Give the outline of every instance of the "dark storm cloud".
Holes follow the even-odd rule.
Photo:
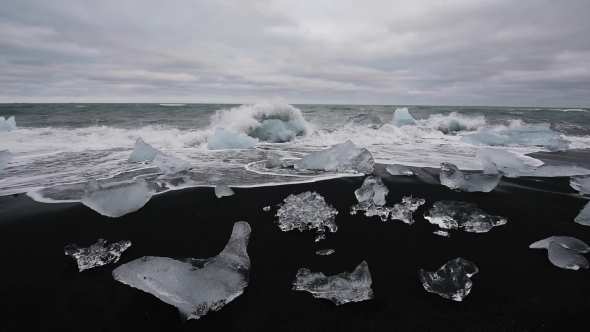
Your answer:
[[[418,1],[366,0],[297,1],[275,0],[169,1],[142,0],[124,1],[4,1],[0,9],[0,102],[73,101],[113,102],[250,102],[280,96],[291,102],[409,104],[590,106],[590,40],[589,1],[507,0],[430,0]]]

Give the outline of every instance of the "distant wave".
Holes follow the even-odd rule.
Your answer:
[[[173,103],[165,103],[163,104],[159,104],[159,106],[171,107],[184,106],[187,104]]]
[[[553,110],[565,112],[588,112],[587,110],[583,109],[551,109]]]

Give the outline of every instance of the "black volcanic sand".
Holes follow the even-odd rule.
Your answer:
[[[415,213],[416,224],[408,225],[400,221],[382,222],[379,218],[348,214],[350,206],[356,203],[354,191],[362,185],[363,177],[339,179],[306,184],[237,189],[234,196],[217,199],[212,188],[197,188],[171,192],[154,197],[140,211],[115,219],[106,218],[80,204],[39,204],[22,195],[0,200],[0,259],[2,266],[0,277],[0,330],[117,331],[121,330],[188,331],[373,331],[559,331],[587,325],[590,308],[590,272],[563,270],[548,262],[547,251],[527,248],[532,242],[554,235],[574,236],[590,244],[590,228],[575,224],[573,219],[587,201],[579,196],[569,187],[567,178],[539,179],[527,178],[503,180],[492,193],[459,193],[435,183],[436,171],[424,170],[420,178],[387,176],[380,170],[389,189],[388,206],[397,203],[406,195],[425,198],[427,203]],[[226,245],[234,223],[241,220],[248,221],[253,230],[248,249],[252,264],[250,283],[243,294],[217,312],[211,312],[199,319],[182,322],[176,309],[153,296],[115,281],[110,274],[120,264],[148,255],[158,256],[207,258],[217,255]],[[308,292],[292,291],[291,284],[298,270],[305,267],[331,275],[353,270],[363,259],[368,262],[373,281],[374,300],[337,306],[325,299],[315,299]],[[276,207],[287,195],[315,190],[339,211],[337,233],[327,233],[327,240],[314,243],[315,232],[282,232],[274,222]],[[428,223],[421,215],[436,201],[445,199],[473,202],[488,213],[508,217],[508,223],[481,235],[452,230],[450,239],[431,233],[438,228]],[[419,268],[434,271],[448,261],[460,256],[475,263],[481,271],[472,277],[474,285],[470,294],[461,302],[455,302],[425,291],[418,277]],[[115,241],[127,239],[133,242],[119,262],[79,273],[73,259],[64,255],[63,249],[70,241],[84,247],[95,243],[99,238]],[[329,256],[315,255],[316,249],[333,248],[337,251]],[[271,212],[264,212],[261,208],[271,205]]]

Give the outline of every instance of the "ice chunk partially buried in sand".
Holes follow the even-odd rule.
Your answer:
[[[81,200],[83,204],[103,215],[114,218],[119,217],[138,210],[146,204],[155,192],[155,190],[150,188],[146,181],[140,178],[131,183],[118,186],[103,188],[94,178],[87,182],[84,189],[84,194]]]
[[[223,184],[220,184],[216,186],[214,190],[215,191],[215,195],[219,198],[227,196],[231,196],[234,195],[233,189],[232,191],[227,185]]]
[[[272,152],[268,152],[265,167],[270,169],[274,168],[278,168],[282,166],[281,159],[280,161],[280,156],[278,153],[271,151]]]
[[[2,150],[4,151],[0,151],[0,173],[3,172],[3,171],[6,166],[13,158],[12,154],[6,150]]]
[[[490,192],[496,187],[502,178],[502,174],[479,174],[475,173],[471,174],[465,174],[459,170],[456,166],[450,163],[441,163],[440,168],[441,168],[440,175],[439,174],[441,184],[449,188],[466,192]]]
[[[299,160],[294,163],[294,169],[318,170],[344,172],[355,172],[369,174],[373,173],[374,163],[372,155],[367,149],[361,148],[357,148],[349,139],[346,142],[332,146],[331,148],[308,155]]]
[[[316,298],[322,298],[327,299],[339,305],[351,302],[358,302],[371,299],[373,298],[373,292],[371,288],[372,279],[367,264],[364,260],[355,270],[349,273],[345,272],[334,276],[326,277],[322,272],[311,272],[306,267],[299,270],[293,283],[293,290],[304,291],[308,291]]]
[[[424,214],[424,218],[428,220],[430,223],[435,224],[444,229],[463,229],[468,232],[482,233],[487,232],[493,227],[503,225],[507,223],[507,219],[503,217],[489,215],[478,208],[475,204],[471,203],[455,201],[439,201],[434,203],[433,207]]]
[[[575,176],[570,179],[570,186],[576,190],[578,190],[580,195],[590,195],[590,176]],[[1,161],[0,163],[0,171],[1,169]],[[1,153],[0,151],[0,155],[1,157]]]
[[[585,243],[575,238],[560,236],[553,236],[548,238],[538,241],[530,245],[529,248],[536,249],[548,249],[548,257],[550,262],[556,266],[565,269],[579,270],[580,268],[589,269],[589,261],[581,254],[590,252],[590,247]]]
[[[408,167],[403,165],[400,165],[395,164],[391,165],[387,165],[386,170],[389,174],[397,176],[399,175],[412,176],[417,175],[417,173]]]
[[[242,221],[234,224],[233,230],[229,241],[223,251],[217,256],[207,259],[199,259],[189,258],[178,260],[165,257],[159,257],[147,256],[122,265],[114,270],[112,274],[115,280],[153,295],[166,303],[177,307],[183,320],[199,318],[210,311],[216,311],[242,294],[249,281],[250,261],[247,250],[251,229],[248,223]]]
[[[394,205],[390,210],[391,219],[396,220],[400,220],[410,225],[414,223],[413,214],[419,207],[425,203],[425,199],[416,198],[412,198],[412,196],[402,197],[402,202]]]
[[[124,251],[131,246],[131,241],[125,240],[115,243],[110,244],[105,246],[107,240],[99,239],[97,243],[87,248],[82,248],[72,243],[68,244],[64,249],[65,255],[73,257],[76,261],[80,272],[84,271],[84,270],[117,262]]]
[[[239,149],[248,149],[253,147],[257,144],[257,140],[250,137],[241,135],[222,128],[216,128],[215,132],[213,136],[206,147],[210,150]]]
[[[575,217],[574,221],[579,224],[582,225],[586,226],[590,226],[590,202],[584,206],[584,207],[579,214]]]
[[[14,116],[12,116],[7,119],[3,118],[5,117],[0,117],[0,132],[7,132],[16,129],[16,122]]]
[[[318,240],[325,238],[325,233],[326,229],[331,232],[336,232],[338,229],[335,219],[338,211],[325,202],[324,198],[315,192],[306,192],[296,195],[290,194],[284,201],[284,203],[278,205],[279,209],[275,215],[279,218],[277,222],[282,231],[290,231],[296,229],[303,231],[309,229],[315,229],[318,236]]]
[[[457,301],[461,301],[470,293],[473,284],[470,277],[479,272],[477,266],[473,263],[462,258],[457,258],[448,262],[435,272],[429,272],[422,269],[419,272],[420,279],[424,287],[428,292],[435,293],[445,298]]]
[[[163,174],[174,174],[190,170],[192,167],[191,163],[182,159],[166,154],[160,153],[153,160],[153,164],[159,168]]]
[[[145,161],[153,161],[156,156],[161,153],[159,150],[154,148],[150,145],[144,142],[142,138],[138,138],[135,143],[134,148],[132,152],[127,161],[130,163],[133,163]]]
[[[393,124],[399,127],[406,125],[414,125],[417,123],[415,119],[410,115],[408,109],[406,108],[397,108],[394,113],[394,117],[392,121]]]
[[[385,198],[389,191],[382,181],[380,177],[374,176],[368,176],[365,180],[360,188],[355,191],[355,195],[359,203],[351,207],[350,214],[355,215],[359,211],[365,211],[365,216],[369,217],[377,215],[385,222],[389,216],[389,208],[382,206],[386,203]]]

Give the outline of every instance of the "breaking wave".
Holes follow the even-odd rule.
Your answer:
[[[159,104],[159,106],[170,107],[186,106],[185,105],[187,104],[171,103],[162,103],[164,104]]]

